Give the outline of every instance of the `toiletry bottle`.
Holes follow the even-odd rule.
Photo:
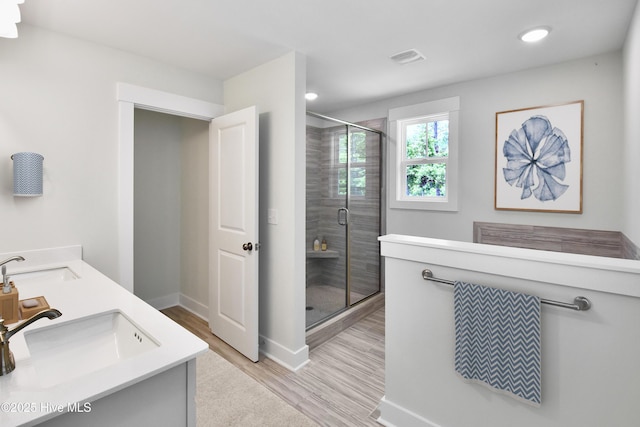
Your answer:
[[[316,237],[313,243],[313,250],[315,251],[319,251],[320,249],[320,242],[318,238]]]
[[[9,276],[5,275],[6,283],[3,282],[2,286],[3,290],[0,294],[0,318],[3,318],[7,324],[16,323],[19,319],[19,310],[18,306],[19,298],[19,293],[13,282],[9,282]],[[4,291],[8,288],[9,292]]]
[[[321,249],[322,251],[326,251],[327,249],[327,242],[325,238],[323,238],[321,244]]]

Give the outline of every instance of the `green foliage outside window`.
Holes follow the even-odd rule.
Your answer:
[[[408,125],[406,129],[406,145],[407,149],[406,156],[407,159],[416,159],[438,157],[448,157],[448,143],[449,131],[448,120],[440,120],[442,121],[427,122]]]
[[[436,163],[434,164],[412,165],[407,167],[407,186],[406,193],[408,196],[427,197],[446,197],[446,165],[442,163]]]
[[[449,131],[448,120],[442,120],[410,124],[406,126],[406,160],[435,160],[448,157],[448,143]],[[446,197],[446,166],[444,162],[433,161],[428,163],[416,164],[409,164],[406,168],[407,185],[406,196],[425,197]]]

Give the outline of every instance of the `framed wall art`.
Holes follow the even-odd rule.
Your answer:
[[[560,105],[527,108],[496,113],[495,201],[495,210],[514,210],[571,213],[582,213],[582,174],[583,120],[584,100]]]

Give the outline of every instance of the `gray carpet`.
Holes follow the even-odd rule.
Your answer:
[[[272,426],[313,427],[317,424],[260,384],[213,351],[209,351],[196,359],[196,397],[197,427],[213,426],[228,427],[234,426],[249,427],[259,426],[264,427]]]

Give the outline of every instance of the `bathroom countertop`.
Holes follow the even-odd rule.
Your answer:
[[[11,337],[10,346],[15,358],[16,367],[14,371],[0,378],[0,426],[33,425],[65,412],[70,404],[91,402],[137,383],[193,359],[208,350],[207,343],[198,338],[149,305],[127,291],[81,259],[40,265],[21,269],[18,263],[11,265],[14,275],[26,271],[67,267],[80,278],[54,283],[34,282],[21,284],[16,279],[20,300],[44,295],[51,308],[56,308],[62,312],[62,316],[54,320],[41,319]],[[160,345],[156,348],[93,372],[54,386],[42,386],[34,368],[24,334],[56,324],[61,324],[97,314],[111,311],[120,311]],[[12,329],[17,323],[7,326]]]

